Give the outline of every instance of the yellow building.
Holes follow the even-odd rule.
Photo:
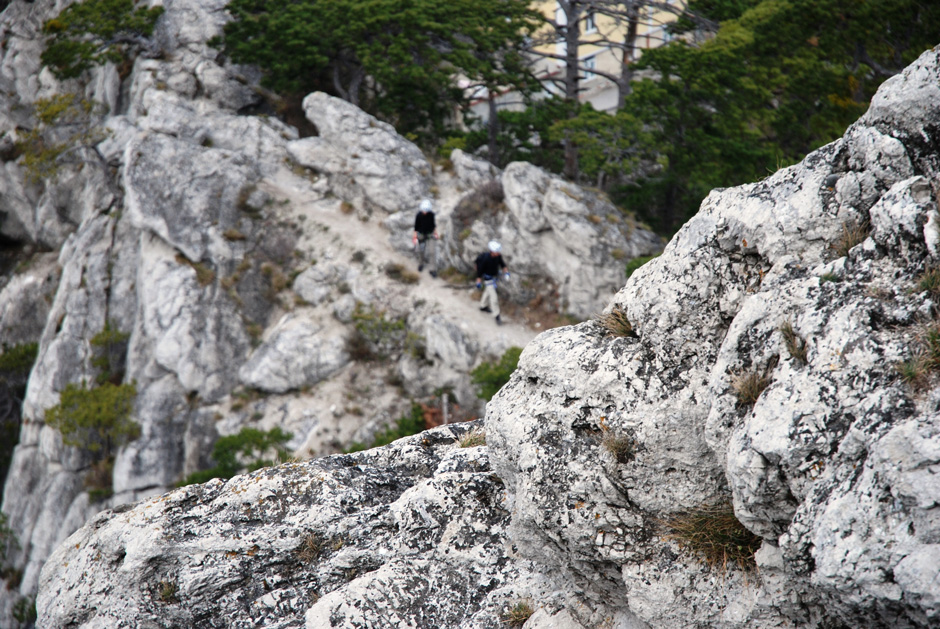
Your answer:
[[[579,95],[581,102],[590,102],[596,109],[610,112],[616,110],[619,103],[620,89],[615,79],[622,76],[624,63],[631,63],[637,60],[644,50],[660,46],[672,39],[665,26],[677,19],[686,4],[685,0],[660,0],[655,3],[659,8],[652,7],[642,0],[620,3],[624,15],[614,16],[589,11],[590,2],[560,2],[556,0],[535,0],[532,5],[557,26],[547,25],[533,36],[535,54],[533,58],[537,75],[542,81],[547,93],[564,95],[564,88],[561,84],[565,75],[567,44],[559,32],[568,25],[568,15],[576,15],[579,33],[577,55],[580,76]],[[518,94],[503,93],[496,98],[498,108],[519,108],[523,104]],[[472,109],[477,116],[487,120],[487,94],[481,91]],[[626,11],[634,8],[633,20]]]

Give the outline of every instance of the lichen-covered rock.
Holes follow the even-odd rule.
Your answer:
[[[550,581],[532,576],[528,562],[509,561],[503,527],[510,514],[504,509],[502,483],[490,472],[484,447],[461,448],[457,441],[473,427],[463,425],[440,428],[382,449],[271,468],[227,481],[187,487],[131,507],[103,512],[50,557],[38,603],[40,627],[85,627],[153,623],[211,627],[322,627],[353,626],[500,627],[503,610],[520,598],[536,599],[557,612],[557,596],[550,588]]]
[[[514,377],[488,407],[486,424],[493,468],[507,481],[513,512],[510,534],[526,556],[582,579],[592,571],[606,576],[589,584],[597,601],[624,597],[633,613],[651,626],[841,626],[928,627],[940,621],[936,600],[937,564],[927,567],[935,555],[940,519],[940,487],[925,470],[940,463],[940,420],[935,411],[935,392],[924,393],[900,380],[897,366],[923,351],[927,326],[934,325],[935,297],[917,286],[922,273],[934,264],[940,116],[938,51],[931,51],[879,91],[878,103],[837,142],[761,182],[713,193],[660,257],[635,273],[612,303],[627,315],[636,336],[614,336],[597,321],[544,334],[526,348]],[[756,558],[761,577],[756,583],[734,569],[720,578],[676,546],[667,522],[684,511],[731,498],[737,518],[764,541]],[[632,454],[617,461],[603,445],[609,435],[630,439]],[[905,120],[882,104],[904,103]],[[897,92],[932,96],[913,102]],[[857,229],[869,222],[870,235]]]

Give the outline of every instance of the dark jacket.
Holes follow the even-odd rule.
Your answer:
[[[429,211],[427,212],[418,212],[415,219],[414,230],[415,231],[420,234],[427,235],[433,234],[436,227],[434,211]]]
[[[492,277],[498,276],[501,270],[507,267],[500,253],[493,255],[488,251],[480,254],[476,259],[476,276],[478,279],[485,276]]]

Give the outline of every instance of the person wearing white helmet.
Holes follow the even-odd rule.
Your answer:
[[[501,244],[495,240],[491,240],[487,246],[487,250],[479,255],[476,259],[476,285],[477,289],[483,288],[483,292],[480,302],[480,311],[490,312],[494,314],[497,325],[501,325],[500,308],[496,289],[499,277],[502,273],[504,279],[508,280],[510,276],[507,266],[501,255]]]
[[[434,242],[439,236],[436,230],[435,216],[432,210],[432,203],[428,198],[421,201],[415,220],[413,239],[413,244],[418,263],[418,271],[421,272],[429,260],[431,264],[430,275],[436,278],[437,270]]]

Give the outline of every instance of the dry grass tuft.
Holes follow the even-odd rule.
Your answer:
[[[790,319],[786,319],[778,328],[783,336],[786,348],[791,357],[803,364],[807,363],[807,345],[805,340],[797,334]]]
[[[503,614],[502,619],[505,624],[510,627],[522,627],[535,611],[530,600],[519,600],[506,610]]]
[[[486,434],[484,429],[474,428],[460,436],[459,443],[460,448],[467,448],[481,446],[486,444]]]
[[[610,312],[596,315],[595,319],[601,326],[605,328],[610,335],[624,337],[637,337],[632,325],[629,320],[625,311],[618,305],[613,308]]]
[[[940,297],[940,267],[928,267],[921,276],[917,279],[917,289],[920,291],[926,291],[933,297]]]
[[[735,516],[732,505],[726,502],[713,505],[704,505],[669,520],[663,523],[673,532],[666,535],[665,539],[677,542],[681,546],[696,555],[709,566],[724,572],[733,566],[745,572],[752,572],[757,569],[754,554],[761,546],[761,538],[750,531],[740,523]]]
[[[175,583],[168,581],[160,581],[158,584],[158,592],[159,600],[164,603],[172,603],[178,601],[177,593],[179,589]]]
[[[623,435],[615,435],[609,430],[605,432],[601,442],[603,447],[609,452],[618,463],[624,464],[628,463],[634,459],[636,451],[636,443],[631,437]]]
[[[731,385],[740,403],[744,405],[754,405],[762,392],[768,387],[772,380],[766,371],[760,371],[754,370],[737,374],[732,377]]]
[[[301,544],[295,551],[299,560],[305,563],[310,563],[317,560],[326,546],[325,542],[318,533],[310,532],[304,538]]]
[[[847,256],[850,250],[867,239],[870,233],[870,227],[867,221],[861,222],[851,222],[843,224],[841,236],[830,246],[838,257],[842,257]]]
[[[414,284],[418,282],[420,278],[419,274],[413,271],[406,269],[403,264],[395,263],[390,263],[386,265],[384,270],[386,275],[390,278],[405,284]]]

